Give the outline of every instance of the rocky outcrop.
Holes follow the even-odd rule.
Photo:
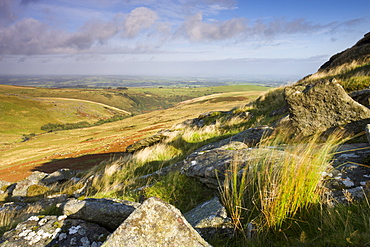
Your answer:
[[[63,209],[63,213],[70,218],[81,219],[99,224],[100,225],[113,232],[135,209],[141,204],[127,201],[115,201],[107,199],[100,199],[86,198],[88,199],[81,200],[71,199],[64,205]]]
[[[370,110],[352,99],[344,90],[340,85],[333,80],[328,80],[324,81],[321,81],[312,85],[300,86],[302,85],[295,85],[285,88],[285,98],[289,106],[290,118],[294,133],[295,132],[307,136],[312,135],[316,133],[323,132],[330,128],[336,127],[365,119],[370,118]],[[359,132],[363,131],[364,127],[357,131]]]
[[[334,156],[332,164],[333,167],[324,174],[325,180],[325,185],[329,190],[333,198],[338,202],[348,202],[348,199],[361,200],[369,193],[370,187],[370,146],[366,143],[354,143],[352,144],[345,144],[340,147]]]
[[[361,62],[366,59],[369,59],[370,49],[370,32],[366,34],[365,33],[364,38],[363,38],[357,42],[354,46],[348,49],[333,56],[325,63],[320,67],[319,71],[328,70],[342,65],[346,63],[349,63],[355,60]]]
[[[2,238],[0,246],[13,247],[29,247],[27,246],[40,247],[50,246],[67,247],[92,246],[96,247],[101,246],[109,234],[107,230],[96,224],[77,219],[69,219],[65,216],[31,216],[28,220],[17,225],[17,227],[13,230],[5,233]]]
[[[120,247],[124,243],[125,246],[159,246],[163,247],[170,246],[210,246],[191,226],[182,215],[179,210],[157,198],[153,197],[148,199],[136,210],[124,222],[108,239],[103,245],[107,247]]]
[[[238,163],[241,168],[247,163],[257,158],[265,152],[268,152],[272,150],[259,148],[257,153],[255,149],[248,148],[244,143],[236,142],[232,142],[221,147],[209,150],[196,151],[185,158],[182,162],[182,173],[190,177],[198,178],[202,182],[211,188],[218,188],[221,183],[222,185],[225,175],[225,171],[230,168],[231,164]],[[280,153],[276,150],[276,154]],[[276,157],[277,160],[279,157]]]

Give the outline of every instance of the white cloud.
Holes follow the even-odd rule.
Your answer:
[[[246,25],[245,19],[241,18],[235,18],[230,20],[224,21],[216,21],[209,23],[204,22],[202,14],[198,13],[197,15],[189,17],[184,23],[180,29],[180,33],[186,35],[190,40],[199,42],[203,41],[214,40],[223,40],[235,37],[245,32],[247,26]]]
[[[132,10],[130,14],[128,14],[124,21],[123,25],[124,29],[124,35],[127,37],[132,38],[139,34],[138,33],[144,29],[150,28],[155,22],[158,18],[157,14],[153,11],[148,8],[144,7],[139,7],[133,10]]]

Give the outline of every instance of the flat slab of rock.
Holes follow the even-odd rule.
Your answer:
[[[13,230],[5,233],[2,238],[0,246],[13,247],[26,247],[30,246],[37,247],[53,246],[64,247],[93,246],[97,247],[102,245],[102,244],[106,239],[109,233],[106,229],[96,224],[75,219],[69,219],[65,216],[31,216],[28,220],[17,225],[17,227]]]
[[[330,128],[348,124],[348,123],[370,118],[370,109],[360,104],[352,99],[339,84],[332,80],[327,80],[325,81],[321,81],[312,85],[295,85],[285,88],[285,99],[288,103],[291,122],[293,127],[296,132],[305,136],[314,135],[312,134],[323,132]],[[359,132],[363,131],[363,128],[359,130]]]
[[[211,188],[218,188],[221,183],[222,185],[225,175],[225,171],[229,168],[231,164],[236,163],[244,165],[251,162],[256,159],[261,155],[272,151],[269,149],[257,148],[259,149],[247,148],[234,150],[232,149],[228,149],[228,145],[225,146],[207,151],[195,152],[186,157],[182,162],[182,168],[181,172],[187,176],[197,178],[206,185]],[[283,151],[275,150],[276,160],[279,160],[279,155],[283,155]]]
[[[195,246],[210,246],[191,226],[182,215],[180,211],[173,206],[157,198],[153,197],[143,202],[141,206],[125,220],[125,221],[108,239],[103,245],[106,247],[113,247],[128,246],[134,246],[138,247],[143,246],[163,247],[182,246],[186,246],[190,247]]]
[[[117,202],[112,200],[106,199],[98,199],[88,198],[84,200],[71,199],[64,205],[63,212],[66,215],[70,218],[82,219],[88,221],[96,223],[103,226],[110,231],[114,231],[120,224],[141,204],[127,201],[123,202]]]

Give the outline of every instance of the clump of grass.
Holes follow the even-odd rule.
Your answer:
[[[184,131],[182,135],[183,140],[189,143],[201,143],[205,141],[221,135],[222,134],[220,130],[220,122],[217,121],[214,125],[205,126],[201,128],[189,128]]]
[[[61,189],[61,194],[73,195],[77,190],[81,189],[84,185],[83,183],[71,183],[67,182]]]
[[[357,61],[355,60],[349,63],[346,63],[336,67],[329,70],[320,71],[301,80],[299,83],[310,83],[315,82],[321,80],[335,79],[342,85],[346,92],[351,92],[365,89],[370,86],[370,76],[369,72],[370,64],[370,58],[367,58],[362,61]]]
[[[315,136],[303,143],[300,143],[296,140],[285,143],[284,153],[276,148],[265,148],[268,147],[275,147],[286,141],[283,136],[276,136],[270,140],[266,141],[254,150],[253,159],[246,163],[234,162],[225,174],[225,180],[221,189],[222,200],[232,217],[235,227],[243,231],[248,223],[252,221],[256,223],[261,231],[265,231],[269,229],[277,230],[281,228],[284,222],[288,219],[294,218],[300,210],[307,210],[313,205],[320,203],[323,193],[322,184],[322,172],[326,170],[332,156],[332,153],[340,143],[341,139],[339,135],[333,134],[324,144],[318,144],[319,136]]]
[[[177,207],[181,212],[186,212],[192,209],[200,203],[212,198],[215,194],[215,192],[196,179],[188,177],[184,175],[177,171],[170,173],[163,178],[152,186],[149,187],[144,190],[144,196],[148,198],[153,196],[158,197],[171,204]]]
[[[46,194],[46,193],[50,191],[50,188],[49,188],[45,186],[35,184],[30,186],[29,185],[27,192],[27,197],[41,196]]]
[[[370,60],[368,57],[366,60],[360,61],[353,60],[352,62],[343,64],[330,69],[331,70],[326,70],[320,71],[314,74],[309,76],[304,79],[306,81],[312,81],[320,79],[332,77],[340,74],[344,74],[357,69],[358,68],[365,66],[369,64]]]
[[[320,231],[323,236],[329,236],[325,239],[324,243],[328,245],[345,246],[367,246],[370,242],[370,204],[365,194],[365,198],[362,202],[353,201],[348,205],[338,205],[335,207],[327,207],[322,210],[322,214],[314,219],[318,219],[322,224]]]
[[[58,205],[50,205],[39,212],[40,215],[55,215],[60,216],[58,215],[63,215],[63,210],[59,207],[56,206]]]
[[[166,143],[161,143],[154,145],[151,147],[143,149],[135,153],[133,157],[132,158],[138,165],[143,164],[154,161],[164,161],[169,160],[181,154],[181,150],[176,149],[176,148],[171,145],[167,145]]]
[[[226,206],[235,228],[242,232],[243,232],[243,220],[249,221],[250,217],[245,218],[246,214],[250,215],[254,208],[255,207],[247,207],[247,203],[246,199],[247,187],[252,185],[251,182],[254,179],[249,177],[250,173],[246,173],[246,169],[239,170],[242,168],[240,163],[236,162],[232,162],[230,168],[226,171],[225,175],[225,179],[222,185],[220,185],[220,192],[223,204]],[[252,206],[251,204],[248,206]]]

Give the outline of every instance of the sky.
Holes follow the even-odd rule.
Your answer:
[[[0,0],[0,75],[128,75],[151,76],[229,77],[246,79],[255,78],[276,78],[286,76],[294,76],[298,78],[316,72],[319,67],[333,55],[352,46],[370,30],[370,0],[206,0]]]

